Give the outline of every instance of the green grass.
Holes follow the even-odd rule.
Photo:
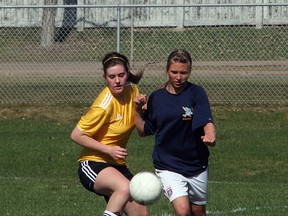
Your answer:
[[[128,56],[133,47],[134,61],[147,61],[166,60],[166,54],[176,47],[182,47],[189,48],[193,54],[193,58],[197,61],[220,61],[224,60],[229,61],[235,60],[240,61],[250,60],[255,61],[260,60],[264,61],[269,60],[284,60],[288,58],[287,33],[287,26],[280,26],[264,27],[260,29],[253,27],[234,27],[230,26],[224,27],[200,27],[186,28],[177,31],[173,28],[135,28],[132,39],[131,28],[121,28],[120,40],[121,51]],[[1,37],[0,42],[1,46],[0,51],[0,56],[3,62],[24,61],[35,61],[39,62],[46,61],[87,61],[94,60],[99,61],[103,58],[103,54],[116,48],[116,28],[86,28],[83,32],[73,31],[64,44],[55,44],[47,49],[40,46],[41,28],[2,28],[0,31]],[[63,50],[67,50],[67,54],[63,55]],[[161,57],[161,53],[165,55]]]
[[[92,77],[86,76],[80,77],[66,77],[62,76],[52,77],[28,77],[24,79],[23,77],[11,76],[11,77],[0,80],[0,103],[15,103],[19,104],[31,101],[36,104],[39,103],[50,103],[54,104],[61,103],[86,103],[93,100],[97,92],[105,86],[105,84],[102,77]],[[223,76],[222,78],[211,76],[195,76],[191,75],[191,81],[204,87],[209,96],[211,104],[243,104],[247,103],[252,104],[287,104],[287,90],[288,84],[287,79],[276,77],[272,77],[268,80],[262,77],[228,77]],[[138,86],[140,91],[144,94],[149,95],[152,91],[165,83],[167,79],[166,77],[148,76],[142,79]]]
[[[105,207],[105,203],[102,198],[87,191],[79,184],[77,173],[77,158],[80,148],[69,139],[70,133],[81,114],[86,111],[87,106],[29,106],[2,106],[0,114],[0,165],[0,201],[1,205],[0,215],[101,215]],[[208,215],[232,215],[239,216],[288,215],[288,202],[287,152],[288,108],[284,107],[277,108],[269,107],[223,107],[212,107],[217,128],[217,147],[211,148],[209,190],[209,201],[207,207]],[[145,170],[153,170],[151,159],[151,154],[153,146],[153,137],[139,138],[137,133],[133,133],[128,145],[129,156],[126,163],[134,173]],[[170,204],[163,195],[158,202],[150,207],[151,216],[173,215]]]

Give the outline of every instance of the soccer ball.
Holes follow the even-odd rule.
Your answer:
[[[130,194],[133,199],[138,203],[144,205],[148,205],[152,204],[158,200],[161,196],[162,192],[162,185],[160,181],[157,176],[153,173],[152,172],[144,171],[145,172],[140,172],[133,177],[130,183]]]

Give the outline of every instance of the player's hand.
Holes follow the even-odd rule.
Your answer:
[[[118,160],[124,160],[128,155],[128,154],[127,150],[118,146],[112,146],[111,148],[110,146],[109,153],[109,154],[113,159]]]
[[[211,134],[212,135],[207,135],[201,136],[201,138],[202,140],[205,145],[210,146],[212,147],[216,145],[216,139],[215,135]]]
[[[204,133],[205,135],[200,137],[205,145],[210,146],[212,147],[216,145],[216,134],[215,127],[214,123],[211,122],[207,123],[204,127]]]
[[[143,111],[141,110],[146,110],[146,108],[147,96],[143,94],[141,94],[137,95],[134,99],[134,101],[136,110],[141,111],[139,110]]]

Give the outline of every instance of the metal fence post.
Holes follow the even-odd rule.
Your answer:
[[[255,19],[256,23],[256,27],[257,29],[261,29],[263,26],[263,6],[258,6],[254,9],[256,9],[256,17]],[[257,3],[262,4],[263,2],[263,0],[257,0]]]
[[[119,5],[118,3],[117,10],[117,52],[120,52],[120,35],[121,21],[120,22],[121,16],[121,10]]]

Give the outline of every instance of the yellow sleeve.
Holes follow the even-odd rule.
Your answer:
[[[100,130],[103,125],[109,121],[109,116],[106,111],[98,106],[93,106],[95,107],[90,107],[90,108],[87,113],[83,116],[82,116],[77,125],[80,130],[84,133],[92,137],[96,134],[98,130]]]
[[[135,96],[137,96],[139,94],[139,90],[137,86],[137,85],[134,84],[133,87],[135,92]]]

